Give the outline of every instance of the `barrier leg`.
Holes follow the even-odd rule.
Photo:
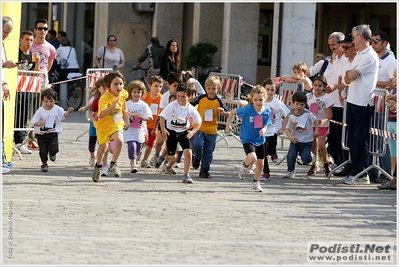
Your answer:
[[[79,138],[85,135],[85,134],[89,132],[89,130],[86,130],[85,132],[78,136],[75,140],[76,143],[78,140],[79,139],[81,139]]]
[[[59,101],[61,107],[65,110],[69,109],[68,108],[67,101],[66,103],[68,92],[68,87],[67,83],[64,83],[60,84]]]

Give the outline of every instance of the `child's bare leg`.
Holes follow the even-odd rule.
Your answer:
[[[322,162],[324,163],[322,164],[328,163],[327,154],[327,150],[325,145],[326,139],[326,137],[319,137],[318,140],[318,148],[320,152]]]
[[[106,152],[108,148],[108,143],[104,143],[106,144],[103,144],[98,147],[97,154],[96,164],[100,166],[102,164],[104,155]]]
[[[257,159],[256,154],[255,152],[252,152],[248,154],[247,155],[244,160],[244,162],[246,166],[249,166],[255,163]]]
[[[192,150],[190,149],[185,149],[183,150],[184,156],[184,174],[189,174],[192,158]]]
[[[115,146],[113,151],[112,160],[113,162],[117,162],[118,159],[122,150],[123,143],[124,139],[123,140],[123,135],[121,132],[117,132],[112,135],[112,138],[114,141]]]
[[[256,167],[254,175],[254,180],[258,181],[260,178],[260,176],[262,172],[264,164],[264,159],[257,159],[256,162]]]
[[[167,167],[171,168],[174,164],[175,163],[176,155],[174,154],[172,155],[168,155],[167,158],[168,162],[168,166]]]

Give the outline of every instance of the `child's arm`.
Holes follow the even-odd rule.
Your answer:
[[[288,116],[289,115],[285,116],[281,127],[278,131],[278,135],[282,135],[284,132],[286,128],[286,126],[288,122]]]
[[[287,128],[285,128],[285,132],[290,141],[295,144],[296,143],[298,139],[292,135],[291,129]]]
[[[161,128],[161,133],[164,140],[165,142],[167,139],[167,135],[168,137],[169,133],[166,129],[165,126],[165,118],[161,116],[160,117],[160,121],[159,121]]]
[[[123,105],[122,110],[123,118],[125,122],[125,124],[124,128],[127,129],[130,127],[129,113],[126,107],[126,102],[124,102]]]
[[[304,88],[307,92],[311,92],[312,90],[312,85],[309,78],[304,78],[299,80],[298,81],[298,82],[302,82],[304,84]]]
[[[69,107],[68,109],[69,110],[64,113],[64,118],[70,117],[69,116],[74,110],[74,108],[73,107]]]
[[[319,121],[316,119],[314,122],[315,129],[314,133],[314,137],[316,137],[316,139],[319,135]]]
[[[327,108],[326,107],[326,111],[327,115],[326,118],[323,119],[318,121],[319,125],[322,125],[330,120],[332,117],[333,115],[332,108],[331,106]]]
[[[267,125],[266,125],[259,131],[259,135],[261,136],[264,136],[267,130]]]
[[[233,109],[230,113],[227,119],[226,123],[226,127],[225,129],[226,133],[231,132],[232,130],[231,126],[230,128],[230,123],[234,115],[236,115],[236,109]]]
[[[283,75],[281,78],[281,79],[283,82],[292,83],[297,83],[299,79],[295,79],[297,78],[291,75]]]
[[[119,100],[120,96],[118,96],[112,104],[113,105],[110,105],[107,109],[103,110],[102,110],[100,114],[98,114],[98,118],[100,119],[105,117],[107,115],[114,109],[115,109],[116,106]],[[122,112],[125,113],[125,111]]]
[[[80,110],[77,111],[81,112],[84,112],[90,109],[92,105],[92,103],[88,102],[90,103],[88,103],[84,106],[78,109]]]
[[[186,136],[188,140],[189,139],[199,130],[199,129],[201,125],[201,123],[195,123],[195,127],[194,127],[191,129],[186,132],[188,132]]]

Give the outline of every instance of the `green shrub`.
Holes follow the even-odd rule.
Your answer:
[[[205,42],[198,42],[190,47],[188,51],[184,56],[184,58],[186,65],[188,69],[194,68],[197,69],[199,74],[201,74],[204,69],[212,66],[213,57],[214,55],[218,50],[217,46],[211,43]]]

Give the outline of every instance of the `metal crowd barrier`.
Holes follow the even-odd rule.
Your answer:
[[[221,83],[221,89],[218,93],[219,96],[223,101],[229,108],[231,110],[238,107],[242,107],[248,104],[248,101],[241,99],[241,87],[243,79],[240,75],[234,74],[219,73],[211,72],[208,76],[219,76]],[[226,143],[228,147],[229,143],[226,137],[231,136],[240,142],[239,133],[241,122],[238,117],[232,118],[231,125],[233,132],[222,134],[218,131],[219,136],[216,141],[216,143],[223,139]],[[219,130],[225,129],[226,125],[227,117],[220,114],[218,118]]]
[[[304,90],[304,85],[302,82],[296,83],[292,83],[280,82],[279,86],[277,91],[279,96],[278,99],[282,101],[287,107],[291,112],[292,108],[292,97],[295,92],[300,91],[298,92],[303,92]],[[286,152],[286,155],[279,160],[276,164],[277,165],[281,164],[287,157],[288,152],[288,148],[284,148],[286,147],[284,143],[285,139],[286,140],[290,141],[284,132],[282,135],[278,135],[280,139],[280,146],[276,149]]]
[[[106,76],[109,73],[113,71],[113,69],[111,68],[90,68],[92,69],[87,69],[86,74],[86,98],[85,96],[86,101],[85,105],[87,105],[91,99],[91,95],[90,90],[95,84],[98,78]],[[90,109],[85,112],[87,121],[90,121]],[[75,140],[77,142],[79,138],[86,134],[89,130],[86,130],[85,132],[78,136]]]
[[[47,73],[34,71],[30,71],[18,70],[17,75],[17,84],[16,97],[15,110],[14,131],[23,131],[28,132],[23,143],[17,145],[13,144],[13,151],[18,154],[19,159],[22,160],[22,155],[19,150],[20,147],[25,144],[34,139],[33,128],[29,127],[30,120],[34,114],[41,105],[41,90],[46,89]]]
[[[383,157],[386,151],[386,147],[388,140],[385,135],[379,135],[378,132],[382,132],[385,133],[387,129],[387,125],[389,109],[385,99],[389,94],[388,90],[382,89],[375,89],[374,91],[375,95],[374,100],[375,100],[374,113],[372,119],[370,131],[369,150],[369,154],[372,155],[372,164],[355,176],[355,179],[353,179],[352,184],[353,185],[356,179],[364,174],[369,170],[374,168],[378,170],[388,178],[392,179],[391,175],[384,171],[381,167],[376,164],[377,157]],[[344,103],[343,118],[343,122],[341,144],[343,149],[349,151],[348,142],[347,129],[346,118],[347,102],[346,99]],[[351,163],[350,156],[349,159],[344,162],[332,170],[328,176],[328,179],[330,179],[332,174],[339,169],[349,163]]]

